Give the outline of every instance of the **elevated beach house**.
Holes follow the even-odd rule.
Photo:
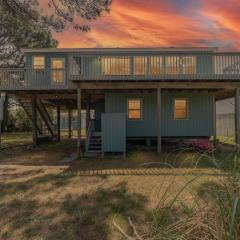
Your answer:
[[[162,142],[168,139],[197,138],[216,138],[216,109],[215,104],[216,100],[223,99],[227,97],[235,96],[236,136],[236,143],[240,144],[239,128],[240,53],[234,52],[219,52],[217,48],[204,48],[114,48],[102,49],[24,49],[26,61],[25,68],[16,68],[0,69],[0,91],[14,95],[33,122],[33,140],[36,145],[41,132],[39,125],[39,118],[43,121],[50,135],[60,138],[60,116],[62,107],[69,109],[69,119],[72,109],[77,109],[78,135],[78,155],[82,155],[83,151],[89,152],[93,151],[102,153],[113,152],[126,152],[128,142],[143,140],[150,144],[156,144],[159,154],[162,150]],[[81,113],[86,111],[86,137],[81,136]],[[55,126],[46,106],[56,107],[58,120]],[[71,123],[68,128],[71,130]]]

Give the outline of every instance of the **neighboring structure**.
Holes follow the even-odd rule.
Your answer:
[[[223,100],[217,101],[216,107],[217,117],[217,122],[216,126],[217,132],[217,136],[228,137],[234,137],[235,135],[235,103],[234,98],[228,98]]]
[[[17,97],[33,122],[33,134],[34,144],[37,144],[37,137],[39,130],[37,123],[37,113],[39,113],[52,136],[56,136],[60,140],[60,107],[65,107],[69,110],[68,115],[71,120],[71,109],[78,109],[78,155],[82,155],[81,122],[81,111],[86,109],[86,116],[87,134],[85,144],[86,151],[112,152],[126,152],[126,141],[142,139],[149,141],[157,139],[157,147],[159,154],[162,149],[162,141],[167,138],[183,138],[187,137],[196,138],[208,138],[212,136],[216,137],[216,100],[232,96],[239,98],[240,80],[240,53],[226,52],[218,52],[216,48],[158,48],[124,49],[117,48],[115,49],[25,49],[26,69],[1,69],[0,74],[0,90],[13,94]],[[55,127],[46,109],[46,104],[57,107],[57,130]],[[239,119],[239,101],[236,102],[236,118]],[[239,121],[236,121],[236,132],[239,133]],[[236,140],[240,145],[240,137],[238,133]],[[95,112],[90,118],[90,109]],[[72,127],[69,123],[69,133]]]

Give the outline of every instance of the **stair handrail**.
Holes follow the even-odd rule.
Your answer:
[[[86,139],[85,144],[86,152],[88,149],[89,145],[89,141],[91,137],[92,132],[94,128],[94,121],[92,118],[89,122],[88,128],[86,134]]]

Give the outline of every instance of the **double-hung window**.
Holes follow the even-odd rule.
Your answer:
[[[55,84],[63,84],[65,80],[65,62],[63,58],[52,58],[51,63],[52,78],[52,82]]]
[[[137,99],[128,99],[128,119],[131,120],[141,120],[142,118],[142,101],[143,100],[135,98]]]
[[[175,99],[174,102],[174,119],[177,120],[187,120],[188,118],[188,99],[186,98],[182,98],[180,99]]]
[[[45,67],[45,57],[43,56],[33,56],[33,69],[36,71],[43,71]]]

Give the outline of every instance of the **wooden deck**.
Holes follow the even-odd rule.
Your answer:
[[[233,83],[240,82],[240,53],[219,52],[193,53],[195,52],[186,53],[170,52],[166,53],[152,52],[154,53],[140,52],[136,53],[132,52],[107,53],[101,52],[67,53],[66,61],[68,64],[62,69],[45,68],[40,70],[29,67],[23,68],[4,68],[0,69],[0,91],[17,90],[59,90],[76,89],[75,83],[96,83],[100,84],[105,83],[134,83],[138,82],[143,83],[147,82],[156,83],[160,82],[173,84],[177,82],[181,84],[186,82],[203,83]]]

